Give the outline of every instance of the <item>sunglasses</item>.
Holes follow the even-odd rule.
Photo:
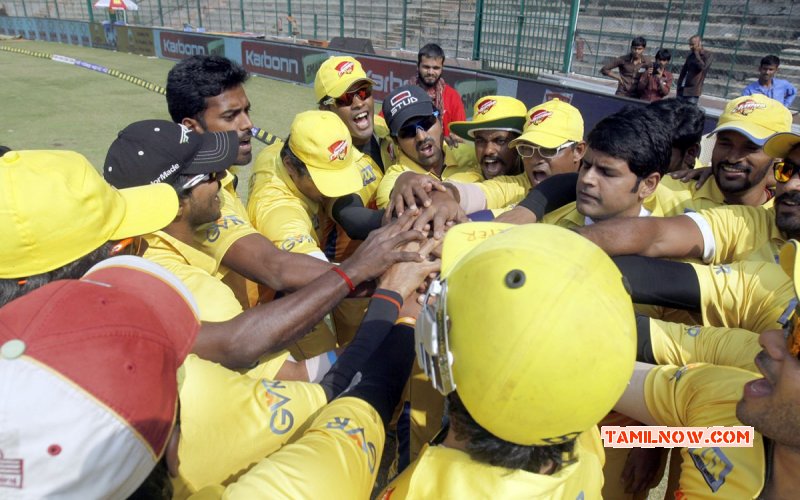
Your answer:
[[[430,284],[426,293],[422,309],[418,317],[415,329],[415,339],[417,358],[420,367],[436,389],[442,394],[446,395],[454,391],[456,387],[452,372],[453,360],[453,355],[449,348],[448,331],[448,325],[449,319],[446,306],[447,292],[447,282],[436,279]]]
[[[437,123],[438,119],[438,112],[431,115],[418,120],[412,123],[407,123],[400,128],[397,133],[397,137],[400,139],[407,139],[415,137],[418,130],[427,131]]]
[[[221,179],[225,176],[226,171],[214,172],[206,174],[199,174],[191,176],[180,175],[180,179],[185,179],[185,181],[179,188],[180,192],[185,194],[195,187],[203,183],[208,183],[215,182]]]
[[[776,181],[781,183],[785,183],[789,181],[794,174],[800,171],[800,165],[787,160],[783,160],[775,163],[774,168],[774,176]]]
[[[575,141],[569,141],[555,148],[547,148],[531,145],[533,144],[522,143],[516,145],[516,152],[523,158],[528,158],[533,157],[536,152],[538,151],[539,156],[546,159],[553,159],[563,150],[575,144]]]
[[[350,91],[346,92],[337,98],[328,97],[323,103],[325,105],[335,104],[340,107],[351,106],[356,96],[362,101],[364,101],[372,96],[372,86],[366,86]]]

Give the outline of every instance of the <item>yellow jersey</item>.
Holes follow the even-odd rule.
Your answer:
[[[645,382],[644,395],[647,407],[658,424],[677,427],[739,426],[743,425],[736,417],[736,404],[741,399],[743,384],[760,377],[755,373],[737,368],[711,365],[700,363],[680,367],[667,365],[654,368],[648,374]],[[764,440],[759,433],[755,433],[753,447],[731,447],[681,448],[682,459],[679,487],[675,498],[704,499],[755,499],[764,487],[765,465]]]
[[[554,475],[537,474],[521,470],[511,470],[474,461],[463,451],[442,446],[426,446],[415,461],[386,487],[378,498],[384,500],[411,498],[491,498],[512,499],[516,498],[601,499],[602,471],[604,455],[597,428],[594,427],[578,436],[573,454]]]

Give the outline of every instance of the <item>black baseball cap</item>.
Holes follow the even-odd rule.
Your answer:
[[[390,130],[391,136],[396,136],[400,128],[409,120],[416,117],[424,117],[432,115],[435,111],[432,101],[427,92],[415,85],[406,85],[399,88],[392,92],[384,99],[382,107],[385,119]]]
[[[239,142],[238,135],[236,131],[198,133],[181,124],[163,120],[147,120],[134,123],[122,130],[109,148],[103,169],[104,179],[118,189],[157,183],[174,184],[178,175],[208,174],[223,171],[234,164],[237,158]]]

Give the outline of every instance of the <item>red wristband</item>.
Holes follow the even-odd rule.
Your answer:
[[[344,271],[343,271],[337,266],[335,266],[330,269],[338,274],[339,274],[349,287],[350,293],[352,293],[355,291],[355,287],[352,281],[347,275]]]

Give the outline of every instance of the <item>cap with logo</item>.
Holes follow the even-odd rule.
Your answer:
[[[485,130],[500,130],[521,133],[525,123],[526,107],[522,101],[508,96],[487,96],[478,100],[474,106],[472,121],[459,121],[450,123],[450,130],[465,139],[474,139],[474,132]]]
[[[382,107],[383,114],[392,136],[396,136],[400,128],[408,121],[413,118],[424,117],[432,115],[436,110],[434,107],[431,99],[427,92],[415,85],[406,85],[399,88],[387,95],[383,102]]]
[[[736,131],[744,135],[752,142],[762,147],[771,135],[780,132],[787,132],[791,130],[792,120],[791,112],[779,102],[760,94],[755,94],[748,96],[742,96],[728,102],[718,121],[717,126],[709,135],[728,130]]]
[[[190,350],[200,326],[196,306],[184,285],[166,269],[137,257],[128,256],[109,259],[89,271],[83,279],[54,281],[15,300],[0,309],[0,448],[3,486],[27,498],[126,498],[144,481],[163,453],[175,419],[177,395],[177,370]]]
[[[316,187],[326,197],[334,198],[358,192],[363,186],[363,182],[355,160],[350,132],[338,116],[330,111],[313,110],[299,113],[292,122],[288,144],[290,149],[306,166]]]
[[[318,103],[328,96],[336,98],[341,96],[352,86],[356,83],[362,81],[366,83],[375,84],[373,80],[369,78],[363,69],[361,63],[354,58],[349,56],[331,56],[322,64],[317,72],[314,82],[315,97]]]
[[[789,154],[800,142],[800,134],[793,132],[783,132],[772,135],[766,142],[763,148],[765,153],[771,157],[785,159]]]
[[[206,174],[223,171],[235,163],[238,153],[239,140],[236,131],[198,133],[181,124],[163,120],[146,120],[131,124],[121,131],[108,150],[103,171],[106,180],[116,187],[121,188],[160,183],[173,184],[178,175]]]
[[[145,234],[161,229],[173,221],[178,209],[178,200],[174,189],[166,185],[153,185],[116,190],[106,182],[84,156],[70,151],[11,151],[0,157],[0,214],[5,214],[4,234],[0,241],[0,278],[23,278],[51,271],[79,259],[109,241]]]
[[[555,148],[569,141],[579,142],[583,140],[584,128],[584,122],[580,111],[570,104],[557,99],[553,99],[527,110],[526,121],[522,135],[511,142],[509,146],[514,147],[521,142],[527,142],[545,148]]]
[[[569,230],[549,225],[510,226],[506,224],[478,222],[455,225],[444,238],[441,278],[433,283],[443,291],[433,307],[426,306],[417,322],[416,339],[420,364],[439,368],[424,370],[449,383],[441,384],[445,392],[455,389],[475,421],[498,438],[522,445],[556,444],[570,439],[594,426],[606,415],[624,391],[634,368],[636,345],[634,310],[619,270],[599,247]],[[436,317],[433,333],[424,331],[432,321],[424,318]]]

